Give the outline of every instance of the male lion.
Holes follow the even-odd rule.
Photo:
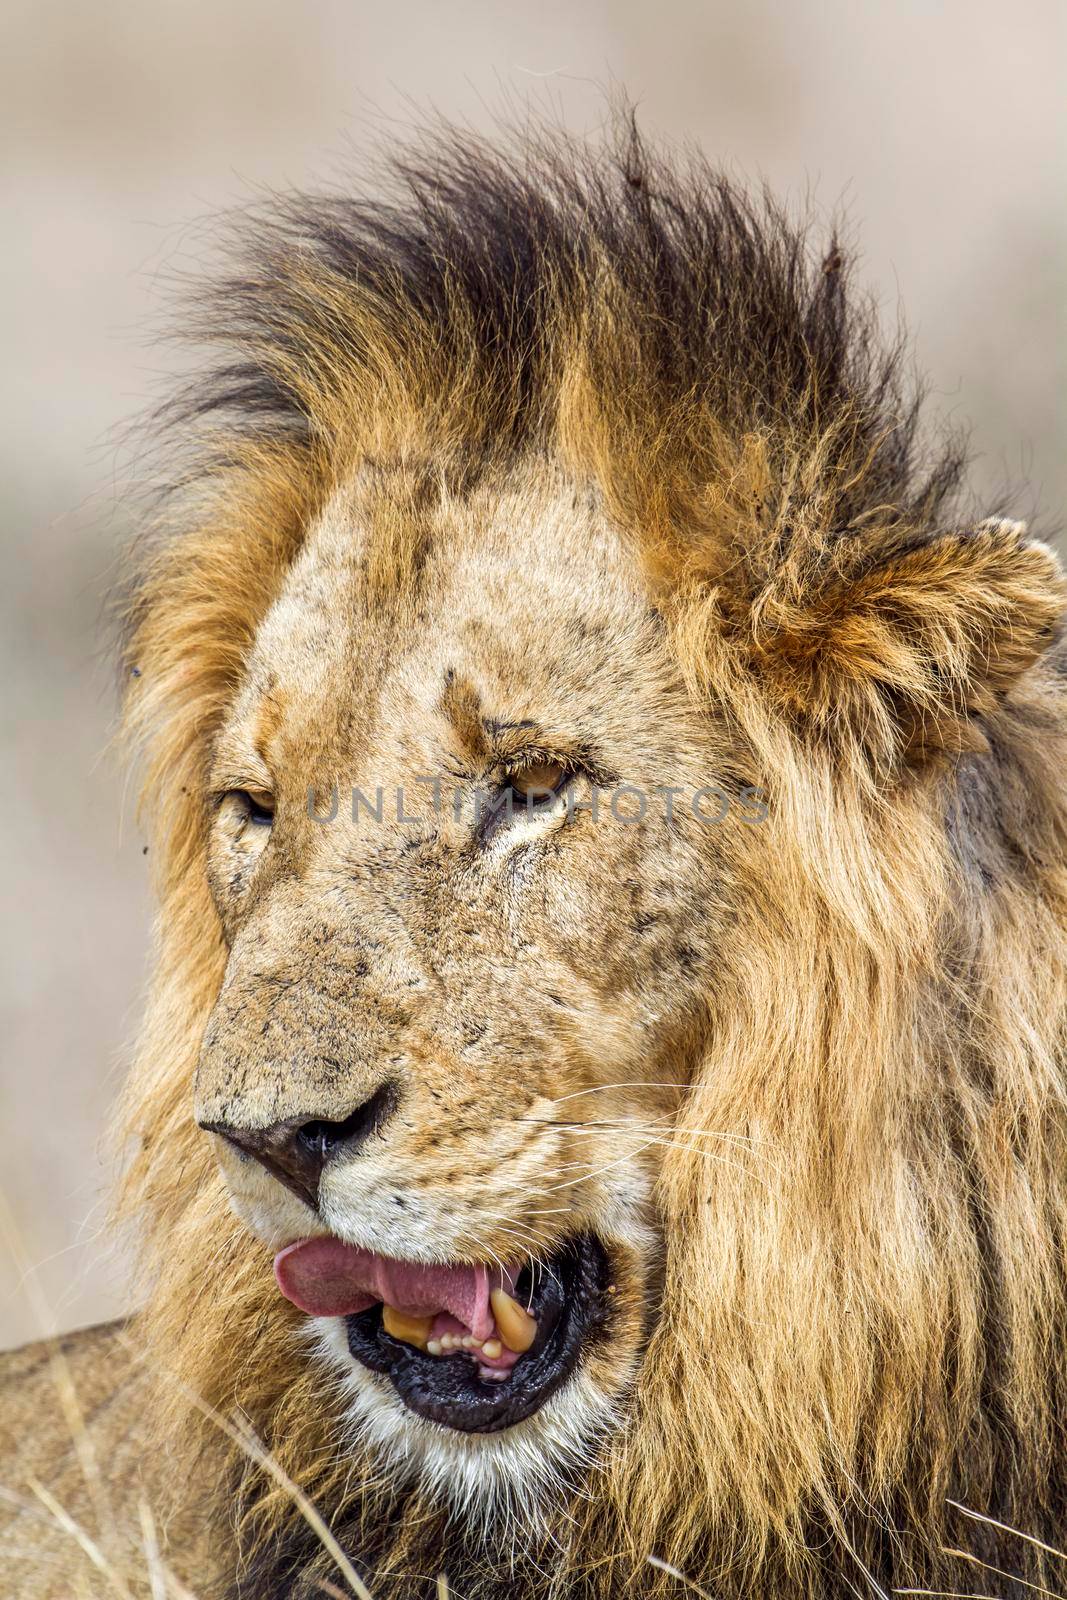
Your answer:
[[[822,254],[768,201],[750,202],[696,158],[669,163],[629,136],[605,156],[540,136],[511,157],[449,134],[428,154],[399,158],[389,200],[285,199],[247,227],[241,266],[202,300],[199,325],[226,353],[171,414],[186,454],[134,583],[128,638],[129,724],[144,748],[162,907],[157,975],[124,1125],[136,1143],[126,1194],[149,1268],[144,1309],[129,1323],[9,1358],[15,1593],[172,1593],[175,1572],[201,1596],[417,1595],[566,1596],[821,1597],[1062,1592],[1067,1511],[1065,1031],[1067,668],[1057,637],[1067,595],[1055,558],[1018,525],[963,510],[958,450],[919,444],[918,413],[835,244]]]

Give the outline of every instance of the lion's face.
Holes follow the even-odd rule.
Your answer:
[[[353,1410],[372,1437],[468,1493],[456,1461],[470,1463],[470,1484],[554,1471],[613,1420],[638,1363],[661,1265],[654,1185],[696,1042],[706,1029],[707,983],[725,910],[730,835],[749,830],[706,793],[717,777],[713,729],[691,709],[635,558],[591,505],[557,483],[451,500],[418,488],[406,472],[374,469],[326,509],[263,623],[211,765],[210,879],[230,950],[225,980],[207,1030],[198,1073],[197,1120],[213,1130],[235,1207],[271,1251],[325,1235],[345,1244],[288,1250],[277,1265],[282,1288],[316,1318],[321,1344],[349,1379]],[[503,1290],[538,1326],[516,1317],[491,1291]],[[378,573],[401,573],[387,606]]]

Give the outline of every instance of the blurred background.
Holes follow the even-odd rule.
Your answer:
[[[595,139],[613,88],[634,97],[647,131],[695,140],[738,176],[767,180],[791,202],[846,210],[862,249],[861,271],[893,321],[902,303],[938,408],[973,425],[974,486],[1055,537],[1067,502],[1064,442],[1065,120],[1063,92],[1067,11],[1061,0],[894,0],[548,0],[522,7],[495,0],[302,0],[298,6],[237,0],[6,0],[0,61],[3,318],[0,634],[3,883],[8,905],[0,945],[0,1346],[111,1315],[127,1304],[121,1264],[101,1236],[108,1179],[99,1144],[136,1027],[151,937],[149,896],[134,803],[109,752],[115,689],[102,611],[119,552],[134,530],[130,457],[116,431],[163,393],[173,356],[150,337],[160,324],[162,283],[206,260],[204,217],[262,187],[339,181],[381,137],[392,140],[429,107],[488,129],[502,108],[529,100]]]

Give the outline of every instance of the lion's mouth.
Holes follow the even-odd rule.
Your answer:
[[[374,1372],[388,1376],[404,1403],[415,1413],[441,1425],[466,1432],[493,1432],[512,1426],[537,1411],[575,1370],[585,1349],[603,1329],[607,1317],[609,1266],[603,1246],[590,1234],[568,1240],[546,1263],[515,1263],[502,1269],[468,1265],[428,1266],[382,1257],[325,1237],[298,1242],[279,1253],[274,1267],[283,1293],[310,1314],[344,1317],[351,1355]]]

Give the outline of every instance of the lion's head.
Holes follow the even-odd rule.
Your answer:
[[[131,1177],[155,1275],[145,1322],[167,1367],[217,1407],[243,1407],[290,1473],[319,1498],[382,1594],[443,1566],[463,1593],[550,1590],[612,1594],[653,1554],[730,1593],[847,1593],[868,1568],[890,1586],[943,1578],[946,1496],[1048,1537],[1061,1510],[1064,1107],[1064,670],[1053,644],[1065,597],[1055,559],[1015,524],[963,514],[953,450],[918,461],[917,410],[848,290],[839,247],[821,256],[770,206],[754,207],[697,163],[680,175],[630,141],[617,158],[543,146],[514,164],[452,138],[386,203],[292,200],[257,225],[243,267],[206,300],[205,329],[234,350],[175,413],[194,446],[134,592],[129,648],[131,724],[146,743],[163,908],[158,976],[130,1107],[140,1146]],[[250,1491],[263,1593],[288,1593],[316,1567],[277,1503]]]

